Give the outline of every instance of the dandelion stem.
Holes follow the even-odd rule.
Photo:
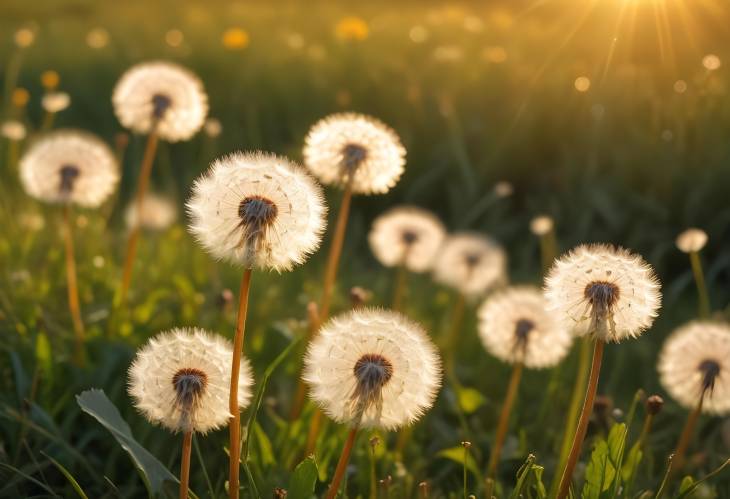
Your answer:
[[[337,275],[338,266],[342,251],[349,214],[352,196],[352,179],[346,184],[339,210],[334,233],[329,251],[324,280],[322,296],[320,307],[320,320],[325,321],[329,316],[329,312],[333,290]]]
[[[316,445],[316,441],[320,430],[322,417],[322,413],[319,408],[315,408],[315,410],[310,421],[310,428],[307,437],[306,447],[305,454],[310,455],[314,453]]]
[[[523,369],[523,365],[520,361],[514,364],[508,386],[507,392],[504,400],[499,419],[494,442],[487,469],[486,478],[495,477],[497,467],[499,463],[502,448],[508,429],[510,416],[516,397]]]
[[[341,454],[331,483],[326,496],[326,499],[334,499],[338,493],[339,487],[345,472],[353,446],[357,436],[358,428],[354,427],[350,429],[347,440]]]
[[[407,285],[408,271],[403,263],[397,267],[394,291],[393,298],[392,309],[396,311],[400,311],[402,307],[403,298]]]
[[[587,429],[597,389],[604,347],[604,342],[600,339],[595,339],[594,344],[592,362],[587,389],[583,406],[576,429],[570,453],[565,467],[563,471],[558,494],[556,499],[564,499],[568,495],[572,479],[573,472],[578,460]]]
[[[80,308],[74,247],[73,238],[73,232],[71,216],[71,206],[67,203],[63,207],[64,227],[65,259],[69,308],[73,324],[75,336],[75,342],[74,359],[76,364],[80,366],[84,364],[84,341],[85,333]]]
[[[189,473],[191,456],[192,440],[193,431],[188,431],[183,434],[182,456],[180,474],[180,480],[179,499],[188,499],[189,479]]]
[[[541,262],[543,275],[546,275],[557,255],[557,243],[554,229],[552,229],[548,232],[540,236],[539,240],[540,244]]]
[[[581,338],[579,341],[579,356],[574,385],[568,410],[566,421],[566,425],[561,444],[559,457],[559,462],[556,470],[564,469],[571,447],[572,442],[571,438],[574,434],[579,410],[582,397],[584,397],[587,380],[590,357],[590,342],[588,338]],[[557,491],[560,477],[556,476],[553,480],[551,485],[549,497],[553,497]]]
[[[229,446],[230,450],[229,461],[229,499],[237,499],[239,494],[240,442],[240,413],[238,397],[238,389],[241,357],[243,353],[244,338],[252,271],[249,267],[243,273],[240,288],[237,320],[234,341],[231,371],[231,377],[229,399],[229,411],[233,415],[229,422],[229,429],[230,439]]]
[[[651,431],[654,417],[653,413],[647,413],[640,435],[637,442],[637,448],[641,451],[643,451],[648,437]],[[634,485],[639,464],[637,459],[632,465],[630,481],[625,485],[625,497],[631,497],[631,491]]]
[[[686,452],[692,439],[697,421],[701,413],[704,397],[704,393],[703,393],[697,405],[688,416],[675,450],[673,456],[672,462],[670,466],[669,479],[670,481],[683,468],[685,459]]]
[[[451,320],[451,327],[446,338],[444,348],[444,354],[446,358],[446,364],[445,362],[446,371],[450,371],[452,369],[458,337],[462,326],[466,303],[465,296],[460,292],[454,305]]]
[[[699,303],[699,316],[702,318],[707,318],[710,314],[710,308],[709,297],[701,261],[698,252],[694,251],[689,253],[691,266],[698,293]],[[675,458],[675,464],[677,461]]]
[[[145,196],[148,189],[151,172],[153,165],[158,142],[157,126],[155,124],[149,134],[143,156],[136,194],[135,203],[137,216],[134,225],[131,229],[127,245],[123,269],[123,275],[120,293],[117,305],[122,306],[126,304],[127,295],[131,282],[133,266],[140,232],[140,223],[143,205]]]
[[[41,129],[43,131],[50,131],[53,126],[54,121],[56,113],[48,111],[44,112],[44,117],[42,122]]]

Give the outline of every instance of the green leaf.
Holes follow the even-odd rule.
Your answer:
[[[471,414],[484,404],[485,400],[484,396],[478,391],[474,389],[465,387],[459,387],[457,391],[458,402],[460,407],[465,414]]]
[[[69,482],[72,486],[79,497],[83,499],[88,499],[88,497],[85,493],[81,487],[78,482],[68,470],[56,460],[44,452],[40,452],[54,464],[54,465],[64,476]]]
[[[640,442],[636,442],[631,448],[625,461],[622,467],[621,477],[624,482],[630,482],[634,477],[638,469],[640,463],[643,457],[643,453],[640,448]]]
[[[626,425],[622,423],[613,425],[606,440],[601,439],[595,444],[590,461],[586,469],[586,476],[581,495],[581,499],[603,499],[610,496],[608,492],[617,477],[617,472],[622,458],[626,435]]]
[[[275,464],[276,460],[274,456],[272,445],[269,438],[263,430],[258,422],[254,422],[254,436],[256,437],[257,447],[259,451],[259,456],[260,464],[264,466],[269,466]]]
[[[117,441],[130,456],[141,475],[150,495],[156,495],[160,493],[166,481],[179,483],[178,479],[158,460],[134,439],[129,426],[122,418],[118,410],[101,389],[90,389],[76,396],[77,402],[81,409],[92,416],[111,432]]]
[[[309,499],[313,496],[318,474],[317,464],[313,456],[309,456],[297,465],[292,475],[289,486],[287,497],[290,499]]]
[[[463,446],[457,446],[439,451],[436,456],[447,458],[458,463],[463,466],[464,464],[465,450]],[[481,475],[475,460],[472,455],[468,452],[466,465],[467,469],[479,479],[481,479]]]
[[[685,476],[682,480],[679,491],[680,494],[687,493],[688,493],[694,484],[694,479],[690,476]]]

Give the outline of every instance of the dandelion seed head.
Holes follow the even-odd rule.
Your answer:
[[[20,28],[15,32],[14,36],[14,40],[16,45],[21,48],[26,48],[32,45],[35,41],[35,31],[30,28]]]
[[[395,132],[380,121],[364,115],[352,113],[342,113],[328,116],[315,124],[310,130],[306,138],[303,152],[305,165],[323,184],[343,186],[352,181],[352,191],[356,194],[383,194],[394,186],[404,171],[405,157],[406,151]]]
[[[550,312],[556,314],[563,326],[579,335],[590,334],[606,342],[619,342],[624,339],[638,336],[651,326],[658,313],[661,302],[660,284],[652,267],[645,262],[642,257],[621,248],[598,244],[578,246],[555,261],[545,280],[545,294]]]
[[[208,118],[205,123],[204,128],[206,135],[212,138],[218,137],[222,132],[223,127],[219,119],[213,118]]]
[[[137,133],[145,134],[150,132],[156,124],[157,132],[162,139],[173,142],[189,139],[202,127],[208,111],[208,97],[199,78],[184,67],[166,61],[155,61],[135,65],[125,72],[115,86],[112,98],[115,112],[122,125]]]
[[[544,215],[540,215],[533,218],[530,222],[530,230],[534,235],[538,236],[542,236],[546,235],[552,231],[554,227],[554,220],[550,216]]]
[[[15,120],[9,120],[2,123],[0,127],[0,132],[2,136],[12,141],[19,141],[23,140],[26,136],[27,132],[25,125],[19,121]]]
[[[520,362],[527,367],[535,369],[553,367],[563,360],[570,350],[574,335],[559,322],[546,308],[547,303],[540,289],[530,286],[515,286],[495,293],[488,298],[478,310],[479,326],[479,336],[486,350],[495,357],[510,364]]]
[[[92,29],[87,33],[86,38],[86,42],[89,47],[95,49],[99,49],[103,48],[107,46],[109,42],[109,35],[108,31],[103,28],[98,27]]]
[[[326,221],[326,211],[320,186],[303,170],[285,158],[260,152],[254,153],[236,153],[214,161],[210,169],[195,182],[187,208],[191,218],[190,230],[207,251],[217,257],[251,268],[271,269],[277,271],[290,270],[294,265],[303,263],[319,246]]]
[[[56,113],[64,110],[69,107],[71,100],[69,95],[64,92],[48,92],[42,98],[41,104],[44,110],[50,113]]]
[[[702,409],[706,413],[716,415],[725,415],[730,413],[730,324],[710,321],[694,321],[677,328],[665,342],[659,355],[658,370],[661,384],[675,400],[688,409],[694,409],[704,395]]]
[[[148,229],[160,231],[165,229],[172,225],[177,218],[177,209],[174,203],[168,198],[152,193],[147,193],[144,198],[141,211],[141,216],[138,218],[137,207],[137,203],[133,202],[129,204],[125,212],[125,223],[129,228],[140,226]]]
[[[505,198],[511,196],[514,192],[514,187],[510,182],[506,181],[500,181],[495,184],[493,188],[494,192],[498,198]]]
[[[438,218],[430,212],[413,206],[402,206],[391,209],[374,220],[368,239],[371,249],[377,258],[384,266],[389,267],[403,265],[412,272],[426,272],[430,269],[444,239],[446,234],[444,226]]]
[[[42,201],[52,203],[69,202],[91,208],[99,206],[114,190],[119,179],[118,165],[110,148],[96,136],[86,132],[71,130],[60,130],[49,133],[35,141],[21,157],[19,165],[21,182],[26,192],[33,197]]]
[[[462,232],[447,237],[434,263],[434,279],[440,283],[455,288],[468,297],[475,297],[486,293],[489,289],[506,283],[507,278],[506,273],[507,257],[502,247],[488,237],[476,233]]]
[[[685,253],[693,253],[701,251],[705,246],[708,240],[708,235],[704,230],[697,228],[688,228],[677,236],[676,241],[676,245],[679,250]]]
[[[369,428],[395,429],[415,422],[432,406],[441,383],[441,363],[435,347],[420,326],[396,312],[363,308],[336,317],[323,326],[309,345],[306,353],[303,379],[310,385],[310,395],[329,417],[340,423]]]
[[[230,365],[233,352],[232,344],[228,340],[200,329],[175,329],[155,336],[138,351],[130,368],[128,390],[136,407],[150,422],[159,424],[173,432],[189,432],[205,433],[225,425],[232,416],[229,411]],[[244,357],[241,362],[238,389],[238,400],[240,409],[247,407],[250,401],[253,382],[251,368]]]

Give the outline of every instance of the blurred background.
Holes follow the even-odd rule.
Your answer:
[[[314,121],[335,111],[351,110],[373,115],[396,129],[408,150],[406,174],[388,195],[356,198],[347,235],[338,302],[344,309],[349,286],[361,285],[375,292],[374,304],[388,303],[392,274],[378,267],[365,242],[372,218],[391,206],[409,202],[435,211],[452,230],[471,229],[489,233],[509,250],[512,281],[540,283],[539,243],[527,228],[534,215],[552,215],[562,250],[581,242],[613,242],[640,252],[657,269],[665,295],[660,321],[639,341],[609,349],[601,389],[625,409],[638,388],[658,392],[654,357],[663,340],[677,325],[696,316],[697,298],[687,257],[675,248],[675,236],[690,225],[707,231],[710,242],[702,255],[714,314],[727,317],[730,292],[730,4],[724,0],[522,0],[466,2],[405,1],[333,2],[127,0],[123,2],[3,0],[0,6],[0,79],[3,83],[2,119],[23,121],[31,139],[44,122],[42,74],[51,69],[59,74],[58,89],[69,94],[71,105],[56,115],[53,126],[89,129],[117,146],[123,130],[112,112],[111,90],[125,68],[148,59],[175,60],[196,72],[204,82],[215,123],[187,143],[161,144],[153,174],[153,190],[174,198],[179,207],[178,223],[163,233],[147,237],[138,256],[148,267],[136,270],[132,316],[125,325],[122,349],[96,343],[99,366],[93,377],[78,372],[60,386],[53,362],[69,357],[63,338],[69,338],[56,210],[31,201],[21,190],[14,170],[18,152],[7,137],[0,138],[2,172],[0,230],[2,328],[15,361],[1,365],[8,400],[22,396],[18,372],[28,385],[45,368],[48,417],[73,434],[80,414],[68,415],[63,408],[81,388],[102,385],[128,418],[141,423],[125,399],[123,371],[136,345],[163,327],[194,324],[229,332],[232,320],[225,292],[237,292],[238,271],[208,258],[186,232],[182,206],[192,181],[216,156],[236,150],[264,149],[300,160],[304,136]],[[78,229],[82,301],[92,340],[102,336],[126,240],[122,214],[134,188],[145,137],[129,136],[119,196],[98,214],[79,212]],[[290,322],[303,319],[305,302],[317,296],[326,253],[320,250],[311,263],[288,276],[256,276],[250,350],[260,372],[291,337]],[[460,378],[486,396],[473,418],[490,429],[508,369],[480,350],[469,318]],[[430,284],[427,275],[414,277],[408,306],[434,332],[448,327],[451,293]],[[560,413],[551,414],[544,392],[544,373],[528,373],[522,396],[559,425]],[[429,449],[458,444],[458,432],[437,418],[429,427],[436,435]],[[730,428],[716,420],[702,431],[708,446],[730,447]],[[295,365],[272,384],[271,404],[287,404]],[[670,448],[684,412],[674,406],[665,422],[664,446]],[[543,432],[527,409],[516,419],[527,426],[516,448]],[[552,382],[566,381],[565,394],[554,393],[556,406],[568,397],[572,368],[566,367]],[[28,104],[14,101],[18,86],[28,91]],[[338,192],[329,191],[329,204],[337,206]],[[38,330],[48,336],[39,353]],[[152,431],[138,424],[141,441]],[[100,430],[101,446],[114,446]],[[166,453],[159,439],[152,452]]]

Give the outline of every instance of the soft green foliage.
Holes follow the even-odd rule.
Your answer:
[[[302,139],[314,121],[334,111],[355,110],[375,115],[396,129],[408,150],[406,174],[388,195],[355,198],[332,311],[349,309],[348,289],[358,284],[374,292],[371,305],[389,307],[394,275],[372,258],[365,241],[372,218],[392,206],[409,202],[434,210],[451,229],[488,232],[509,250],[511,282],[541,284],[539,242],[528,230],[530,218],[543,211],[554,217],[561,251],[581,242],[610,241],[640,252],[656,268],[663,284],[664,306],[654,327],[639,339],[607,347],[598,393],[609,396],[616,410],[593,415],[574,482],[574,493],[593,498],[650,498],[658,489],[687,412],[668,400],[643,448],[637,442],[644,412],[635,390],[662,394],[655,372],[656,351],[674,327],[697,316],[697,301],[687,258],[673,247],[676,234],[689,225],[700,225],[711,236],[702,257],[715,318],[730,318],[730,209],[726,197],[730,180],[729,7],[722,2],[523,0],[480,2],[292,2],[21,0],[0,1],[0,78],[4,83],[1,120],[17,118],[27,125],[30,138],[17,146],[0,138],[0,497],[175,497],[181,438],[149,424],[135,411],[126,392],[127,370],[136,349],[160,330],[195,325],[232,338],[240,270],[205,255],[187,232],[183,206],[192,182],[214,157],[239,149],[265,149],[301,161]],[[152,189],[170,196],[179,208],[178,221],[165,231],[143,233],[127,310],[113,313],[127,233],[122,216],[135,188],[145,137],[129,135],[119,192],[100,209],[73,211],[81,305],[87,336],[87,363],[82,369],[71,363],[73,331],[67,308],[60,209],[36,202],[23,193],[17,178],[17,157],[38,132],[42,121],[40,73],[51,68],[60,73],[60,89],[71,94],[71,107],[56,116],[54,126],[93,130],[111,145],[122,130],[113,114],[109,95],[118,76],[133,63],[154,58],[172,59],[200,74],[224,133],[214,139],[202,133],[187,142],[160,145],[153,172]],[[296,499],[323,495],[348,430],[325,420],[315,459],[303,455],[314,407],[307,403],[298,419],[289,421],[305,343],[306,303],[319,298],[328,241],[307,264],[286,275],[255,273],[245,343],[257,380],[254,401],[243,414],[242,497],[270,497],[277,486]],[[474,302],[460,332],[453,378],[446,380],[433,409],[414,425],[402,443],[397,434],[381,433],[374,454],[363,431],[352,453],[346,487],[348,497],[414,498],[425,480],[433,498],[462,496],[464,452],[460,442],[471,441],[467,463],[469,492],[483,498],[485,471],[510,368],[485,354],[476,335]],[[499,497],[542,499],[553,478],[577,363],[577,348],[558,369],[524,372],[496,477]],[[720,418],[701,418],[685,472],[694,478],[667,484],[663,497],[730,496],[726,431]],[[225,430],[195,436],[191,473],[191,489],[202,499],[226,496],[228,434]],[[432,283],[428,275],[409,275],[404,309],[439,342],[451,327],[454,293]],[[370,28],[366,40],[341,40],[334,32],[338,20],[351,14],[362,17]],[[662,2],[672,23],[674,50],[658,49],[653,4]],[[220,42],[224,30],[241,26],[251,41],[243,50],[228,50]],[[27,24],[37,31],[35,45],[19,51],[11,40],[16,29]],[[30,102],[21,114],[7,100],[13,81],[30,91]],[[688,37],[676,9],[680,3],[695,15],[702,36]],[[638,5],[635,42],[616,17],[628,5]],[[107,29],[109,45],[94,50],[85,43],[90,29]],[[724,64],[711,72],[700,63],[704,53],[716,52]],[[327,191],[331,226],[341,194],[333,189]],[[585,73],[593,84],[587,93],[576,92],[574,78]],[[493,188],[502,179],[514,185],[512,196],[500,197]],[[185,37],[178,47],[165,42],[167,32],[177,28]],[[683,94],[672,88],[679,78],[688,86]],[[371,464],[376,478],[390,484],[371,486]],[[493,61],[503,48],[507,60]]]

